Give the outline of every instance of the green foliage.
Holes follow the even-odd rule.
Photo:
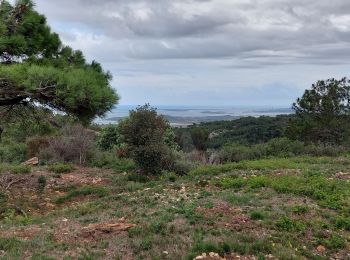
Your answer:
[[[11,166],[10,168],[10,172],[17,174],[27,174],[31,172],[31,170],[30,166],[22,165],[18,165],[14,166]]]
[[[89,186],[85,186],[78,189],[74,189],[70,191],[65,195],[61,197],[59,197],[56,201],[57,204],[61,204],[67,201],[69,201],[79,196],[95,195],[99,197],[104,197],[108,195],[109,193],[110,192],[106,189],[107,188],[95,186],[97,187]]]
[[[38,191],[39,193],[43,193],[44,190],[46,185],[47,180],[46,182],[46,177],[44,176],[40,176],[38,179]]]
[[[5,173],[22,174],[26,174],[31,172],[31,167],[24,165],[16,165],[0,164],[0,173]]]
[[[27,157],[27,147],[25,144],[21,143],[16,144],[14,143],[10,143],[2,146],[0,142],[0,162],[3,163],[20,163],[26,161]]]
[[[49,171],[59,174],[64,173],[72,172],[74,170],[74,166],[70,164],[62,163],[58,163],[56,164],[50,165],[48,169],[49,169]]]
[[[350,81],[344,77],[342,80],[330,79],[313,84],[310,90],[306,90],[302,97],[298,99],[292,106],[296,113],[296,117],[290,122],[287,133],[291,138],[295,138],[307,142],[321,142],[327,144],[341,144],[348,141],[349,135],[349,116],[350,106],[349,102],[350,92]]]
[[[32,1],[19,1],[13,6],[6,1],[2,1],[0,5],[0,51],[0,62],[4,65],[0,66],[0,85],[3,90],[0,95],[0,107],[8,107],[24,105],[36,106],[40,104],[71,114],[85,121],[89,121],[96,116],[102,116],[113,107],[118,100],[118,96],[109,84],[111,76],[108,72],[104,72],[99,64],[95,62],[88,64],[85,60],[81,51],[74,51],[68,47],[63,47],[57,34],[52,33],[46,22],[46,18],[34,11]]]
[[[112,151],[96,151],[93,157],[89,163],[89,166],[103,168],[108,168],[112,169],[116,172],[120,173],[125,172],[129,172],[135,170],[136,168],[135,162],[131,159],[125,158],[120,158],[115,151],[111,150]]]
[[[160,174],[162,170],[171,168],[174,160],[174,156],[170,147],[165,142],[165,137],[167,132],[170,127],[167,121],[162,116],[158,115],[156,109],[151,107],[148,104],[140,107],[135,110],[130,111],[129,118],[121,122],[120,123],[121,132],[123,136],[128,149],[133,159],[145,174]]]
[[[265,218],[265,214],[263,212],[259,211],[254,211],[250,213],[250,218],[253,220],[263,220]]]
[[[118,125],[108,125],[102,129],[98,138],[98,143],[99,147],[103,150],[109,150],[113,148],[113,147],[117,147],[121,145],[123,142],[122,143],[122,138]]]
[[[252,160],[271,157],[290,157],[300,155],[331,156],[338,156],[344,153],[349,149],[342,146],[320,145],[312,144],[306,145],[302,142],[296,140],[292,140],[285,138],[275,138],[277,139],[272,139],[266,143],[250,146],[246,146],[234,144],[224,146],[218,153],[218,161],[222,163],[229,162],[237,162],[245,160]]]
[[[306,173],[298,175],[289,175],[275,176],[272,178],[267,176],[253,177],[248,178],[236,177],[223,178],[218,181],[218,185],[224,188],[242,189],[243,188],[256,189],[266,187],[271,188],[280,193],[293,194],[301,196],[305,196],[315,200],[322,206],[332,209],[346,209],[349,205],[348,198],[350,195],[350,184],[339,180],[331,180],[322,174],[315,172],[311,173]]]
[[[306,227],[304,223],[300,221],[291,219],[289,217],[285,216],[284,216],[277,220],[275,224],[278,229],[291,232],[294,231],[303,231]]]
[[[250,145],[264,143],[274,138],[283,137],[289,120],[292,116],[283,116],[271,117],[263,116],[258,118],[252,117],[243,117],[239,119],[230,121],[221,121],[197,124],[188,128],[177,128],[176,131],[177,140],[182,149],[187,150],[193,149],[193,141],[190,134],[192,129],[203,129],[204,132],[210,133],[209,138],[206,142],[206,146],[209,148],[216,149],[223,147],[225,145],[234,143],[244,145]]]
[[[346,217],[347,216],[338,216],[337,218],[336,216],[335,225],[336,227],[342,229],[349,231],[350,231],[350,216]]]
[[[207,130],[203,128],[195,127],[190,130],[191,136],[193,143],[194,146],[197,150],[204,151],[207,149],[207,142],[209,138],[209,134]]]
[[[338,249],[342,249],[346,247],[346,239],[337,234],[332,234],[332,236],[328,239],[324,239],[320,240],[320,243],[323,244],[328,248],[332,250]]]
[[[308,213],[310,209],[309,208],[307,205],[296,205],[292,207],[292,212],[298,215],[302,215]]]

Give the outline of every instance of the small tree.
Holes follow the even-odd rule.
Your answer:
[[[293,108],[296,113],[295,118],[290,121],[287,131],[287,135],[292,138],[308,142],[319,142],[331,144],[333,143],[338,144],[343,142],[349,137],[350,103],[350,81],[344,77],[342,80],[330,79],[323,81],[319,81],[315,84],[313,84],[311,90],[306,90],[302,97],[297,99],[296,103],[293,104]]]
[[[170,168],[173,161],[172,153],[170,148],[166,143],[166,135],[170,125],[162,116],[158,115],[156,109],[151,107],[149,104],[139,107],[135,110],[130,111],[129,118],[121,122],[120,123],[120,129],[131,156],[144,173],[149,174],[159,174],[162,169]]]
[[[11,110],[15,109],[14,117],[18,115],[18,110],[34,110],[39,107],[48,107],[55,110],[61,111],[87,122],[98,116],[102,116],[116,104],[119,98],[110,84],[111,74],[103,70],[99,63],[95,62],[87,63],[81,51],[75,51],[67,46],[63,46],[57,34],[52,32],[46,22],[46,18],[34,10],[34,3],[30,0],[18,0],[13,6],[7,1],[1,0],[0,5],[0,116],[3,121],[10,114]]]

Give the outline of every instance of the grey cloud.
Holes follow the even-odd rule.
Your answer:
[[[84,36],[76,37],[74,29],[76,24],[90,28],[90,33],[104,36],[103,42],[98,44],[93,41],[85,48],[103,59],[112,60],[119,60],[123,58],[140,59],[206,59],[241,58],[243,63],[249,63],[246,57],[261,52],[265,52],[265,57],[257,56],[252,60],[259,64],[251,64],[252,68],[266,64],[281,64],[299,62],[304,63],[325,62],[329,60],[341,63],[349,58],[343,53],[350,53],[350,27],[347,23],[350,18],[350,2],[345,0],[322,0],[316,1],[294,0],[268,0],[264,1],[254,0],[239,1],[209,0],[79,0],[72,1],[62,0],[59,5],[53,1],[37,0],[38,8],[48,15],[49,19],[55,22],[59,22],[67,31],[61,36],[74,45],[74,40],[81,42]],[[282,53],[277,59],[275,52]],[[68,30],[72,30],[69,35]]]

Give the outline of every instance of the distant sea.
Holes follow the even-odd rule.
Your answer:
[[[172,125],[186,126],[194,123],[207,122],[222,120],[234,120],[243,117],[251,116],[255,117],[264,116],[273,116],[294,113],[290,108],[272,107],[209,107],[201,106],[203,107],[185,106],[157,106],[158,113],[166,117]],[[130,110],[134,109],[138,106],[120,105],[107,114],[105,118],[100,118],[96,120],[96,123],[101,124],[109,124],[118,122],[119,120],[128,116]]]

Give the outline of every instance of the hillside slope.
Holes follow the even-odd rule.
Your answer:
[[[199,168],[191,172],[189,176],[179,177],[168,175],[160,179],[143,182],[134,175],[97,169],[79,168],[70,173],[54,174],[43,168],[37,168],[30,174],[15,174],[4,171],[0,176],[2,189],[1,201],[2,209],[7,208],[0,223],[0,257],[6,259],[192,259],[204,253],[214,252],[227,259],[292,259],[346,259],[350,257],[350,158],[306,157],[288,159],[270,159]],[[45,175],[47,182],[43,193],[38,193],[37,178]],[[197,259],[220,259],[212,253],[212,257],[200,257]]]

